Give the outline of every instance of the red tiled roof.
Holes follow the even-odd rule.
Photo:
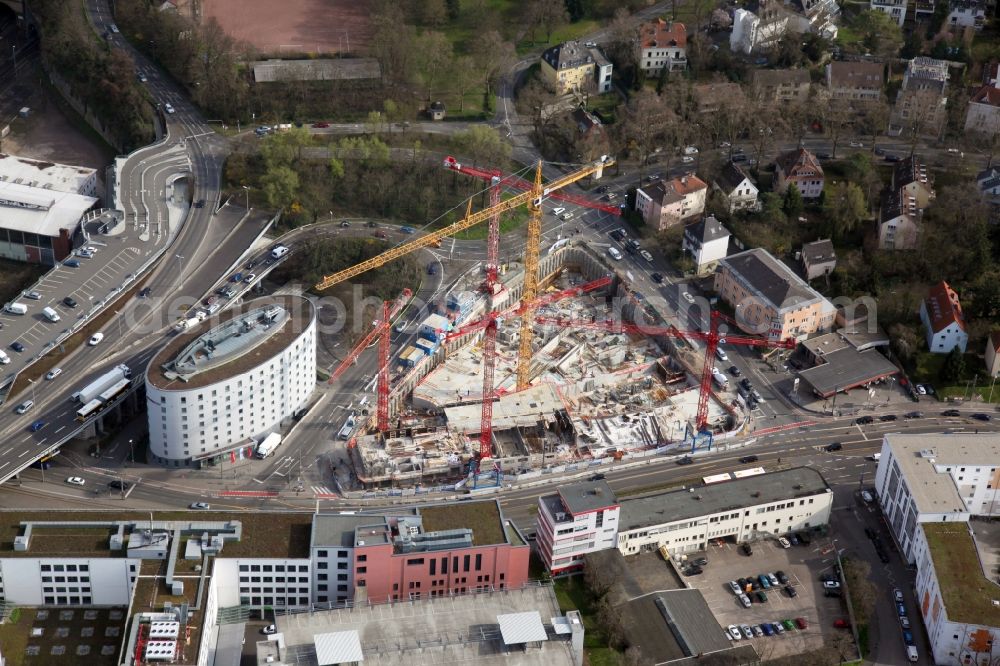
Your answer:
[[[930,289],[925,305],[934,333],[938,332],[956,322],[961,330],[966,331],[961,305],[957,294],[944,280]]]
[[[983,86],[973,94],[970,103],[977,103],[986,104],[991,106],[1000,107],[1000,89],[989,86]]]
[[[788,152],[781,155],[777,158],[776,162],[786,176],[790,178],[796,176],[801,169],[807,169],[822,177],[823,175],[823,170],[815,156],[807,150],[800,148],[797,150]]]
[[[995,352],[1000,352],[1000,331],[993,331],[989,337],[989,343],[994,351]]]
[[[675,22],[667,22],[660,18],[650,22],[642,24],[639,29],[640,48],[664,47],[668,46],[685,47],[687,38],[686,33],[686,27],[683,23]]]

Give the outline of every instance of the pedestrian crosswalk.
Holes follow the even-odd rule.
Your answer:
[[[336,495],[337,493],[326,486],[318,486],[314,485],[310,487],[315,495]]]

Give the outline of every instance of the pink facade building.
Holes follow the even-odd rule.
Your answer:
[[[356,602],[363,597],[374,603],[435,597],[481,591],[520,588],[528,579],[529,545],[513,525],[504,518],[496,500],[416,508],[410,514],[361,517],[371,519],[353,528],[353,588]]]

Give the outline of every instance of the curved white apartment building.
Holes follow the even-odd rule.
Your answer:
[[[171,467],[196,465],[249,451],[254,442],[271,432],[277,431],[283,422],[305,406],[316,386],[316,312],[311,302],[295,295],[253,300],[172,339],[150,362],[146,374],[146,386],[151,459]]]

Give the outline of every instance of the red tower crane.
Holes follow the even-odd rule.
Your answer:
[[[347,355],[344,360],[333,372],[327,383],[331,384],[342,375],[344,371],[354,363],[359,355],[377,338],[379,357],[377,377],[378,377],[377,400],[377,423],[380,433],[388,430],[389,375],[390,329],[391,320],[405,305],[413,294],[407,287],[395,301],[384,301],[382,318],[374,323],[372,328]]]
[[[482,318],[447,334],[444,341],[451,341],[474,332],[484,331],[483,352],[483,368],[484,372],[481,416],[479,465],[484,460],[492,457],[492,412],[494,392],[495,347],[496,343],[497,321],[507,316],[517,316],[526,307],[539,307],[565,298],[589,292],[610,284],[612,280],[610,276],[605,276],[596,280],[563,290],[544,294],[529,303],[521,302],[504,310],[490,312]],[[491,285],[488,277],[487,284]]]
[[[650,326],[631,324],[616,320],[576,320],[557,317],[536,317],[537,322],[567,328],[578,328],[593,329],[617,333],[627,332],[653,336],[662,336],[700,340],[706,343],[705,359],[700,378],[700,388],[696,420],[697,430],[706,430],[708,413],[708,402],[711,391],[712,371],[715,354],[720,343],[757,347],[794,349],[797,343],[792,339],[777,341],[743,335],[720,334],[718,330],[718,319],[732,320],[714,310],[711,315],[710,332],[691,330],[682,331],[672,326]]]
[[[500,184],[509,186],[522,190],[527,191],[532,189],[532,183],[520,177],[513,175],[503,175],[502,171],[494,169],[485,169],[460,163],[453,157],[449,156],[445,158],[443,166],[447,169],[491,182],[495,179],[500,179]],[[600,210],[620,217],[622,213],[620,206],[598,202],[581,195],[576,195],[561,191],[556,191],[545,194],[549,197],[581,206]]]

